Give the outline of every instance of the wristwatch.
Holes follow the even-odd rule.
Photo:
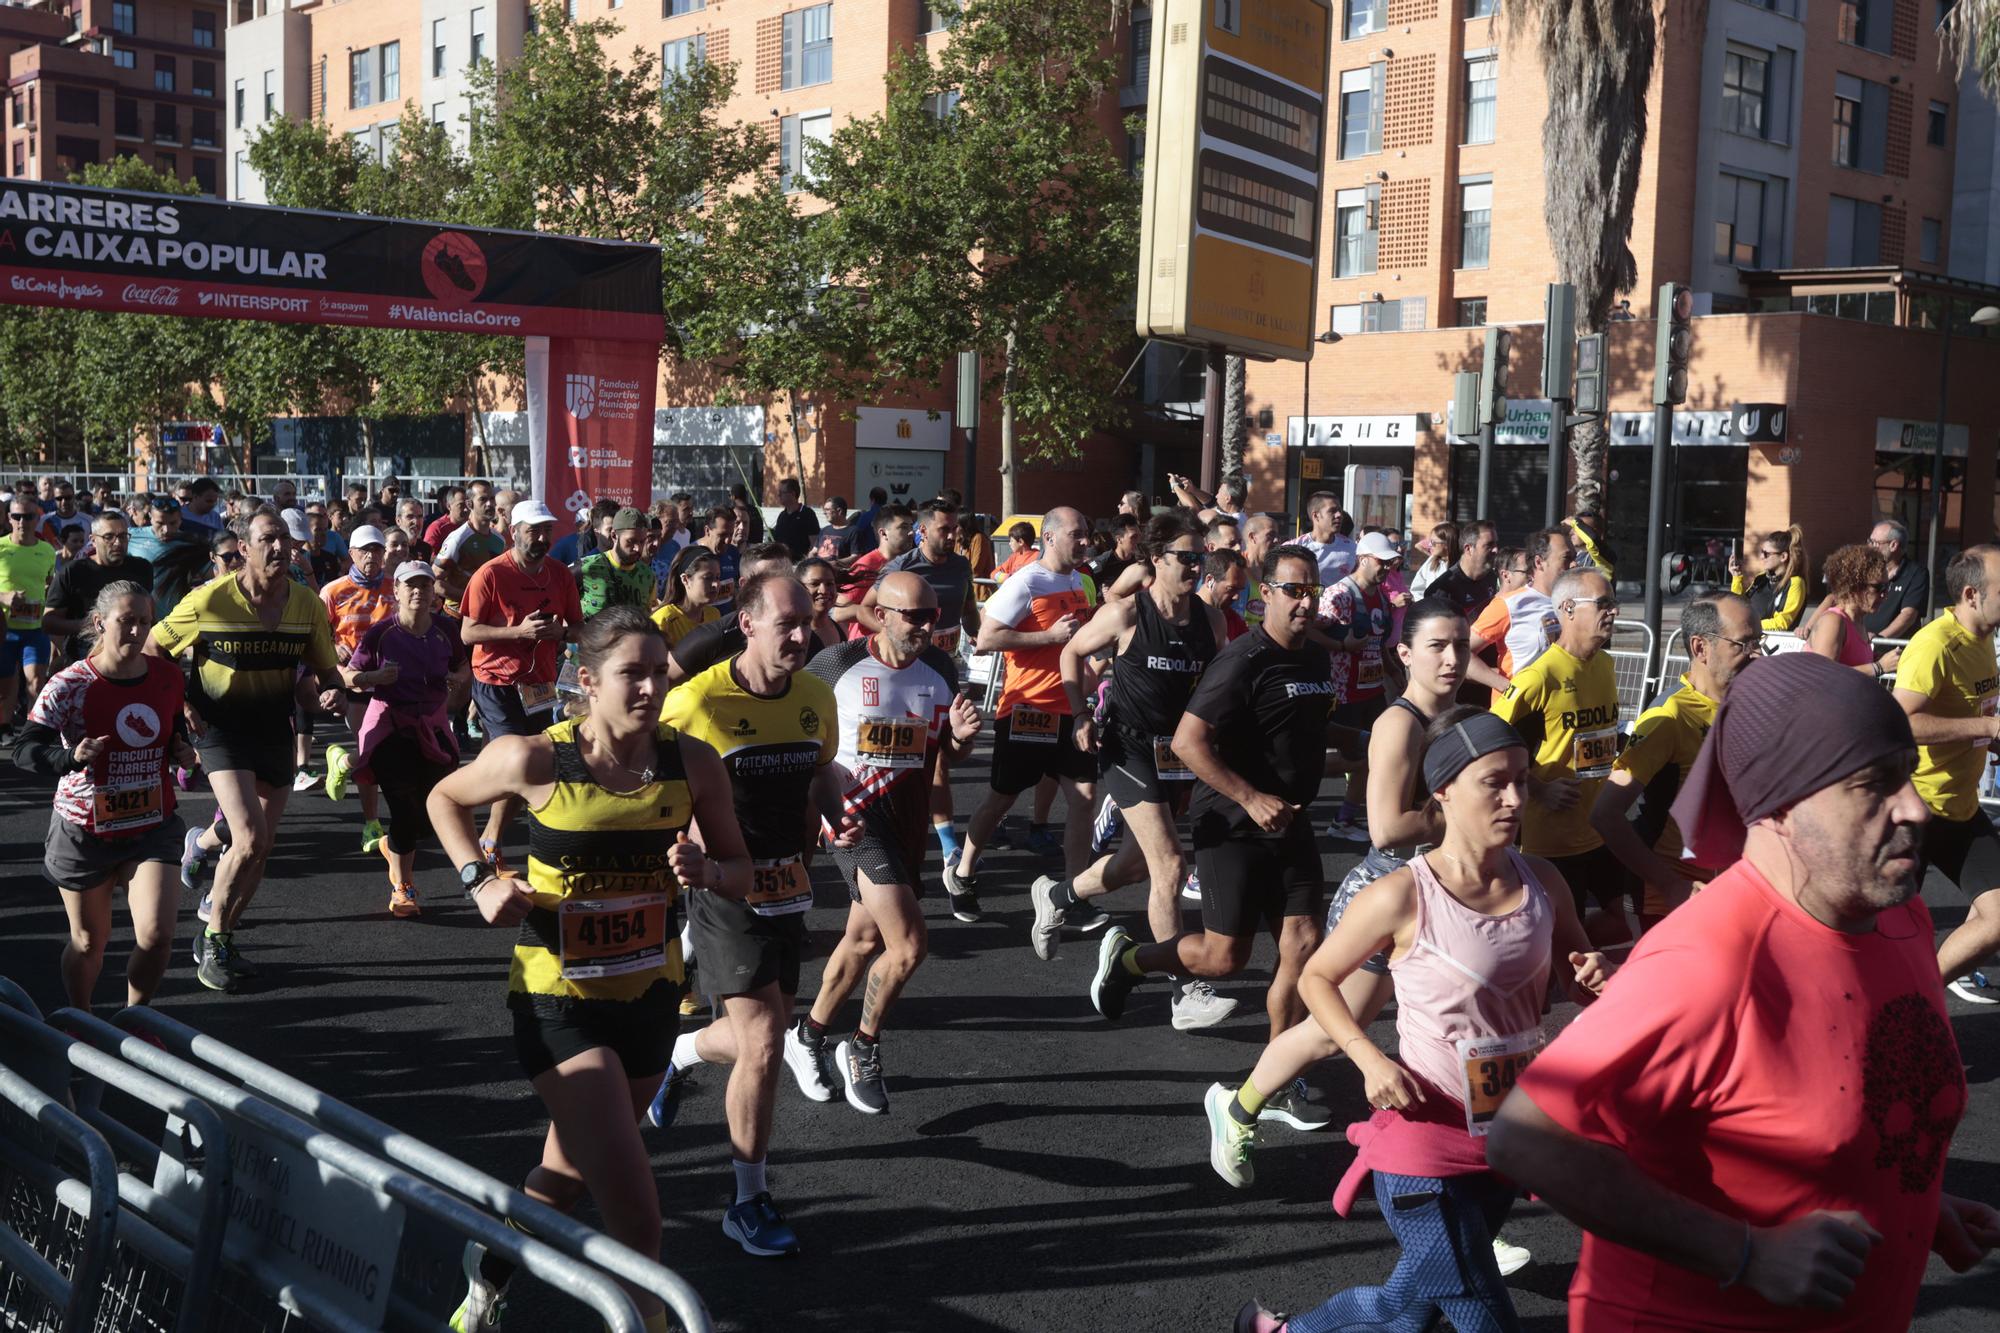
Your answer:
[[[489,879],[494,877],[491,866],[482,859],[463,864],[459,869],[460,880],[466,896],[470,898],[474,897],[478,888]]]

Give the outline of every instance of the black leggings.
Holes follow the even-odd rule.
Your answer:
[[[369,765],[389,810],[388,845],[399,854],[411,854],[433,836],[433,827],[427,811],[427,799],[435,785],[453,770],[453,766],[427,758],[416,738],[399,732],[382,741],[370,756]]]

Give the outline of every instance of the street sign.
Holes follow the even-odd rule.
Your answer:
[[[1313,329],[1330,27],[1329,0],[1167,0],[1154,4],[1136,327],[1140,335],[1287,360],[1306,361]]]

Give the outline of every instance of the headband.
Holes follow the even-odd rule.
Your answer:
[[[1492,713],[1479,713],[1458,723],[1436,736],[1427,746],[1423,759],[1423,776],[1426,791],[1434,793],[1449,785],[1468,766],[1479,758],[1510,748],[1527,748],[1524,741],[1509,723]]]

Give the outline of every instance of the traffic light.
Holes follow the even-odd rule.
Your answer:
[[[1506,380],[1511,334],[1505,329],[1490,326],[1486,329],[1481,374],[1481,386],[1479,419],[1482,424],[1499,424],[1506,419]]]
[[[1693,300],[1691,289],[1681,284],[1667,283],[1659,288],[1657,308],[1656,363],[1654,401],[1655,405],[1678,405],[1686,400],[1692,345],[1691,323]]]
[[[1601,416],[1605,411],[1604,370],[1605,334],[1599,333],[1578,338],[1575,343],[1574,409],[1578,415]]]
[[[1571,354],[1575,333],[1575,287],[1567,283],[1550,283],[1547,288],[1545,307],[1544,353],[1541,388],[1543,397],[1553,400],[1568,400],[1571,395]]]
[[[1459,437],[1469,439],[1478,435],[1480,426],[1480,392],[1481,376],[1476,372],[1463,371],[1455,373],[1454,396],[1452,407],[1452,432]]]

